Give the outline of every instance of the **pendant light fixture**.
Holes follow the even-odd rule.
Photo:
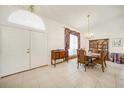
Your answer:
[[[89,21],[90,15],[87,16],[88,20],[88,31],[85,35],[86,40],[87,39],[91,39],[94,38],[94,34],[90,32],[90,22]]]

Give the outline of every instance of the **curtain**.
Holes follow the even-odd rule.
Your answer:
[[[64,36],[65,36],[65,50],[68,52],[69,49],[70,48],[70,34],[75,35],[78,37],[78,49],[80,49],[80,33],[79,32],[73,31],[68,28],[65,28],[64,33],[65,35]],[[68,53],[67,54],[68,54]]]
[[[70,46],[70,29],[66,28],[65,29],[65,50],[68,50]]]

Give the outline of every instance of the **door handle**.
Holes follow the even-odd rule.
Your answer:
[[[26,53],[31,53],[29,51]]]
[[[27,53],[30,53],[30,49],[27,49]]]

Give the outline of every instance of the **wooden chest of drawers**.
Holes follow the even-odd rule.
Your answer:
[[[67,61],[68,63],[68,53],[63,49],[59,49],[55,50],[52,50],[51,53],[51,64],[55,66],[56,66],[56,60],[59,59],[63,59],[63,61]],[[54,62],[53,63],[53,61],[54,61]]]

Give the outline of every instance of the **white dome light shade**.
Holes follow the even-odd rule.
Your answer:
[[[45,25],[42,19],[37,15],[31,12],[24,10],[18,10],[16,11],[15,11],[9,16],[8,21],[12,23],[18,24],[19,25],[23,25],[24,26],[33,28],[39,30],[44,30],[42,31],[46,30]]]

